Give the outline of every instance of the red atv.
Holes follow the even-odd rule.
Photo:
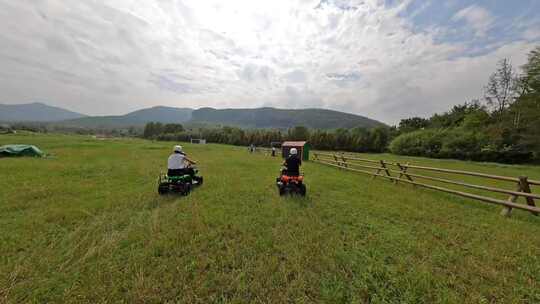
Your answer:
[[[298,175],[288,175],[286,169],[282,169],[281,174],[276,180],[277,188],[278,186],[280,196],[289,194],[290,195],[295,194],[303,196],[307,195],[306,194],[306,187],[304,183],[303,184],[304,177],[302,174]]]

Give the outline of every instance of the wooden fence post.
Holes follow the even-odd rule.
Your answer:
[[[526,176],[521,176],[520,178],[519,176],[521,188],[523,192],[527,193],[531,193],[530,185]],[[527,205],[535,207],[536,206],[535,203],[534,199],[531,197],[526,197],[526,199]],[[531,211],[532,214],[536,216],[540,215],[539,214],[538,212],[533,212]]]
[[[389,171],[384,161],[382,160],[380,160],[380,163],[381,167],[382,168],[378,169],[376,174],[378,174],[380,173],[383,169],[388,177],[392,177],[392,176]],[[395,183],[397,183],[397,180],[393,179],[390,179],[390,182]],[[374,179],[376,176],[377,175],[374,175]]]
[[[378,170],[377,168],[376,174],[375,172],[372,178],[372,180],[374,180],[380,172],[382,170],[380,167]]]
[[[341,158],[343,162],[344,167],[347,168],[348,168],[348,165],[345,158],[343,154],[342,153]]]
[[[339,167],[343,167],[342,166],[337,157],[336,154],[333,154],[334,159],[336,163]]]
[[[402,176],[405,176],[409,181],[413,181],[413,179],[407,174],[406,173],[408,168],[408,164],[407,164],[404,166],[403,167],[400,163],[396,163],[396,164],[399,168],[401,172],[400,173],[398,179],[397,178],[396,183],[397,185],[398,180],[402,178]],[[413,184],[413,186],[417,186],[415,185]]]
[[[527,176],[521,176],[519,177],[519,181],[517,184],[517,192],[531,193],[530,187]],[[506,217],[510,216],[512,209],[512,207],[504,207],[502,211],[501,210],[501,215],[506,216]],[[533,198],[531,197],[525,197],[527,204],[527,205],[535,207],[536,206]],[[508,199],[509,202],[515,203],[519,197],[519,196],[515,195],[511,195]],[[539,216],[538,212],[535,212],[531,211],[532,215]]]
[[[506,217],[510,216],[512,209],[511,207],[504,207],[501,211],[501,215],[505,216]],[[510,195],[507,200],[509,202],[514,203],[517,201],[518,197],[517,195]],[[518,182],[516,191],[520,192],[521,190],[521,184],[522,183]]]

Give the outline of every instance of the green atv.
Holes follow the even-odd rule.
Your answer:
[[[195,176],[192,177],[191,175],[187,174],[179,176],[169,176],[165,173],[161,173],[158,179],[158,194],[163,195],[170,193],[178,193],[185,196],[189,194],[194,187],[197,187],[203,184],[203,177],[197,175],[198,171],[196,168],[192,168],[195,172]]]

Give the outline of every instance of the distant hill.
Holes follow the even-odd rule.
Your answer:
[[[167,123],[178,123],[185,122],[190,120],[192,116],[193,109],[187,108],[179,108],[160,106],[149,108],[135,111],[125,115],[123,117],[134,120],[144,121],[146,122],[151,121]]]
[[[325,129],[348,128],[361,127],[370,128],[384,125],[383,123],[363,116],[336,111],[323,109],[280,109],[265,107],[267,108],[243,109],[223,109],[203,108],[193,111],[192,116],[192,122],[215,124],[230,125],[253,128],[289,128],[294,126],[301,125],[311,128]]]
[[[85,115],[60,108],[51,106],[41,103],[28,103],[30,104],[8,105],[0,104],[0,121],[9,122],[25,122],[29,121],[36,122],[51,122],[85,117]]]
[[[363,116],[325,109],[280,109],[267,107],[263,108],[243,109],[225,109],[203,108],[196,110],[188,108],[180,108],[160,106],[138,110],[124,115],[110,116],[88,116],[40,103],[18,105],[0,105],[0,121],[9,122],[20,121],[31,122],[49,122],[55,125],[83,128],[121,128],[133,126],[138,127],[144,126],[148,122],[175,123],[187,124],[193,126],[211,126],[226,125],[247,128],[278,128],[283,129],[301,125],[311,128],[326,129],[364,127],[369,128],[385,125],[380,122]]]
[[[116,116],[94,116],[68,120],[61,122],[60,124],[69,126],[89,128],[113,128],[133,126],[142,126],[148,122],[175,123],[184,123],[190,120],[193,109],[187,108],[177,108],[171,107],[157,106],[155,107],[139,110],[124,115]]]
[[[223,109],[203,108],[196,110],[185,108],[177,108],[160,106],[141,110],[120,116],[105,116],[85,117],[61,122],[62,125],[90,128],[109,128],[133,126],[141,126],[150,121],[166,123],[182,123],[192,125],[227,125],[248,128],[289,128],[297,125],[301,125],[311,128],[329,129],[361,127],[370,128],[384,125],[383,123],[358,115],[323,109],[286,109],[266,108],[244,109]]]

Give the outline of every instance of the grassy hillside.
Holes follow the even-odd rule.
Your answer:
[[[144,126],[145,122],[140,120],[136,118],[132,118],[123,116],[90,116],[88,117],[79,118],[77,119],[67,120],[55,123],[55,125],[62,126],[74,127],[85,128],[117,128],[133,126]]]
[[[192,115],[192,120],[198,122],[203,122],[216,124],[233,125],[242,127],[259,128],[288,128],[301,125],[311,128],[327,129],[363,127],[369,128],[383,125],[382,123],[362,116],[330,110],[320,109],[285,109],[267,108],[245,109],[223,109],[204,108],[193,111]]]
[[[27,104],[6,105],[0,104],[0,122],[26,121],[41,122],[59,121],[61,120],[74,119],[84,117],[84,115],[56,107],[51,106],[41,103],[31,103]]]
[[[149,122],[174,123],[181,123],[189,125],[225,125],[252,128],[288,128],[301,125],[311,128],[322,129],[329,129],[363,127],[370,128],[384,125],[383,123],[358,115],[322,109],[303,109],[293,110],[269,108],[243,109],[220,109],[204,108],[196,110],[188,108],[179,108],[159,106],[135,111],[125,115],[107,116],[86,116],[58,108],[48,106],[44,104],[37,103],[24,105],[0,105],[0,121],[20,121],[51,122],[55,125],[63,127],[88,128],[94,129],[101,128],[111,128],[140,127]]]
[[[148,122],[175,123],[184,123],[190,120],[192,109],[184,108],[177,108],[158,106],[129,113],[125,115],[115,116],[96,116],[86,117],[59,122],[59,125],[75,127],[92,128],[114,128],[134,126],[143,126]]]
[[[187,108],[177,108],[161,106],[157,106],[151,108],[143,109],[132,112],[125,115],[126,118],[131,119],[137,119],[141,121],[149,122],[150,121],[166,123],[182,123],[186,122],[190,120],[193,109]]]
[[[113,128],[133,126],[141,126],[148,122],[181,123],[188,125],[224,125],[251,128],[287,128],[302,125],[310,128],[329,129],[362,127],[369,128],[385,125],[380,122],[362,116],[335,111],[320,109],[304,109],[292,110],[269,108],[245,109],[220,109],[204,108],[196,110],[186,108],[155,107],[144,109],[120,116],[100,116],[86,117],[59,122],[60,125],[73,127],[94,128]]]
[[[114,302],[247,303],[251,302],[298,303],[534,303],[540,302],[540,219],[524,212],[515,212],[510,219],[498,215],[499,208],[434,192],[391,183],[310,163],[305,164],[308,198],[280,198],[273,183],[280,161],[260,154],[249,155],[244,148],[216,145],[185,145],[186,151],[199,161],[206,183],[187,197],[159,197],[156,193],[156,178],[166,161],[172,144],[139,140],[97,140],[86,136],[19,135],[0,135],[0,143],[33,143],[54,156],[47,159],[0,159],[2,174],[0,181],[0,302]],[[491,166],[488,171],[504,175],[522,174],[539,178],[538,167]],[[448,167],[483,168],[475,163],[443,162]]]

